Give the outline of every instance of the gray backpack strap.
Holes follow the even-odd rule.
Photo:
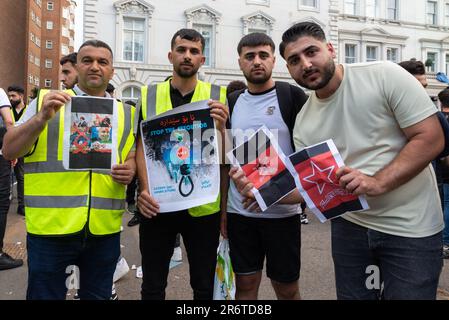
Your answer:
[[[156,101],[157,85],[150,85],[149,87],[148,85],[147,96],[147,116],[146,118],[147,120],[156,115]]]

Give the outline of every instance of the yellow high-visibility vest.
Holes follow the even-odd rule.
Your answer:
[[[28,233],[36,235],[70,235],[81,231],[87,225],[89,232],[95,235],[106,235],[120,232],[122,217],[125,207],[125,185],[114,182],[108,172],[91,170],[81,171],[69,171],[64,169],[62,161],[63,154],[64,108],[63,106],[48,123],[40,135],[33,151],[24,161],[24,193],[26,212],[26,225]],[[118,153],[117,158],[122,165],[135,144],[133,129],[135,108],[118,102],[118,122],[117,135]],[[40,90],[37,102],[37,112],[41,109],[43,98],[49,90]],[[73,90],[66,90],[72,96],[76,95]]]
[[[145,86],[141,87],[141,109],[142,119],[144,120],[148,119],[151,115],[158,115],[172,109],[173,107],[170,96],[170,80],[165,81],[165,82],[150,86]],[[191,102],[194,102],[211,99],[219,101],[224,104],[226,103],[226,87],[223,87],[215,85],[198,80]],[[206,216],[220,211],[220,194],[215,202],[195,207],[188,209],[189,214],[194,217]]]

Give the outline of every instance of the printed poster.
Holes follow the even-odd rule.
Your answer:
[[[182,210],[209,203],[215,202],[219,194],[220,182],[220,176],[217,137],[214,120],[210,115],[210,109],[206,100],[180,106],[141,123],[142,138],[146,161],[147,173],[151,195],[156,199],[160,206],[160,212],[169,212]]]
[[[252,191],[261,210],[264,211],[268,208],[282,199],[296,188],[294,176],[286,167],[286,163],[289,161],[280,148],[269,129],[263,126],[246,141],[227,153],[227,155],[232,164],[241,168],[249,180],[253,183],[254,187]]]
[[[72,98],[68,104],[66,104],[64,114],[64,134],[63,165],[66,170],[110,170],[113,164],[116,164],[117,154],[117,121],[116,117],[117,103],[115,99],[86,96],[77,96]]]
[[[349,211],[354,212],[369,209],[369,207],[364,196],[355,196],[339,186],[336,176],[336,171],[344,165],[343,161],[333,141],[334,140],[327,140],[299,151],[289,156],[292,166],[288,168],[295,176],[296,185],[310,210],[316,215],[321,222],[337,217]]]

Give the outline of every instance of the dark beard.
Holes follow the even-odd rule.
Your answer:
[[[195,75],[198,71],[199,67],[197,68],[194,67],[189,71],[182,70],[181,66],[177,66],[179,67],[174,67],[176,73],[182,78],[190,78]]]
[[[14,107],[14,108],[20,104],[22,102],[20,100],[14,101],[16,100],[11,100],[13,101],[10,101],[12,107]]]
[[[251,74],[244,73],[244,77],[245,77],[248,83],[257,84],[263,84],[267,82],[271,77],[272,76],[272,72],[268,72],[270,73],[265,73],[265,76],[261,77],[252,77]]]
[[[330,57],[328,62],[324,68],[322,74],[322,80],[318,83],[314,85],[310,85],[308,84],[304,81],[302,81],[295,79],[298,84],[303,87],[312,90],[318,90],[324,88],[329,82],[334,75],[335,73],[335,68],[336,70],[335,64],[332,58],[331,59]]]

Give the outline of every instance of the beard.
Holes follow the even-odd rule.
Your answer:
[[[336,70],[335,64],[332,58],[331,59],[330,57],[328,61],[324,67],[322,72],[320,72],[322,77],[320,81],[316,84],[310,84],[306,82],[306,79],[304,79],[304,76],[308,76],[306,75],[320,70],[317,68],[313,68],[309,70],[311,71],[305,72],[304,71],[304,75],[302,79],[295,79],[296,82],[301,86],[308,89],[313,90],[318,90],[324,88],[329,82],[334,75],[335,73],[335,68]]]
[[[190,70],[186,70],[182,68],[182,65],[174,66],[174,69],[177,74],[182,78],[190,78],[195,75],[198,71],[199,69],[199,65],[198,67],[194,67],[196,66],[192,64],[192,66]]]
[[[254,76],[250,73],[252,72],[243,72],[244,76],[246,79],[248,83],[257,84],[263,84],[267,82],[271,77],[272,75],[272,71],[268,72],[264,71],[266,72],[262,75],[258,76]]]
[[[21,100],[10,100],[11,106],[15,108],[17,106],[21,103]]]

